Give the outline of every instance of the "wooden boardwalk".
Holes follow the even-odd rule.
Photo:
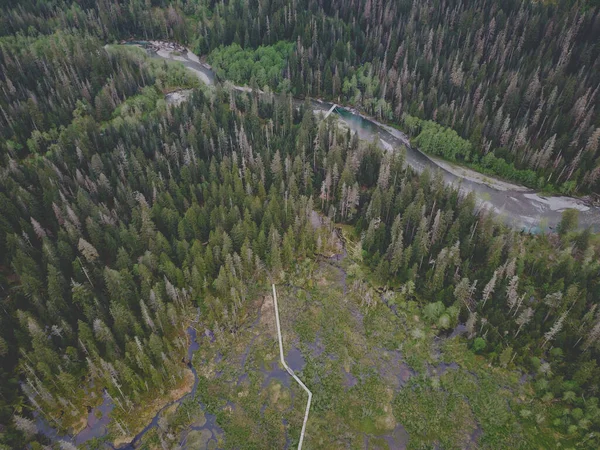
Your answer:
[[[280,359],[282,364],[286,370],[294,379],[308,394],[308,399],[303,424],[299,441],[298,450],[301,450],[302,446],[312,398],[312,393],[300,379],[295,374],[293,370],[285,363],[280,325],[276,289],[274,283],[272,286],[275,311],[280,354]]]

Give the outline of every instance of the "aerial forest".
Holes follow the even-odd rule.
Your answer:
[[[282,442],[281,424],[265,413],[261,423],[229,413],[228,389],[207,361],[189,358],[189,327],[196,326],[203,353],[215,345],[225,362],[242,347],[249,326],[267,313],[257,303],[276,283],[285,295],[307,295],[293,332],[301,344],[316,325],[300,314],[352,304],[366,329],[365,339],[388,351],[402,351],[413,376],[394,390],[370,368],[356,368],[355,400],[309,355],[303,373],[315,395],[314,422],[309,421],[306,448],[357,448],[364,435],[326,440],[327,420],[345,422],[376,437],[390,415],[407,430],[409,448],[599,448],[600,444],[600,238],[593,230],[579,226],[576,210],[566,209],[557,228],[536,234],[507,226],[474,195],[445,183],[441,173],[407,166],[403,147],[389,152],[316,111],[313,100],[333,101],[406,133],[414,145],[427,154],[543,192],[597,200],[600,195],[600,3],[596,1],[298,0],[292,1],[122,0],[7,0],[0,18],[0,449],[78,448],[67,437],[85,429],[88,411],[106,396],[113,403],[107,440],[138,435],[146,407],[190,386],[190,366],[197,378],[192,392],[224,431],[217,448],[293,448],[298,432]],[[153,57],[127,41],[169,41],[190,49],[212,68],[218,81],[209,87],[181,63]],[[157,426],[148,448],[182,448],[173,430],[194,423],[195,406],[182,402],[172,422]],[[324,364],[348,365],[367,357],[342,348],[343,336],[333,336],[335,358],[323,356]],[[465,377],[428,370],[440,354],[463,366]],[[343,290],[329,295],[323,260],[343,272]],[[481,437],[473,447],[454,428],[473,427]],[[105,448],[102,439],[85,443],[80,448]],[[186,100],[173,104],[168,95],[185,92]],[[260,357],[276,352],[274,338]],[[232,397],[243,404],[249,389]]]

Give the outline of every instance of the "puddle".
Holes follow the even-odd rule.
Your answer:
[[[407,449],[408,444],[409,440],[409,435],[402,425],[398,424],[392,433],[383,436],[383,438],[386,442],[390,450],[403,450]]]
[[[255,340],[259,337],[259,334],[255,334],[249,343],[246,347],[240,361],[240,367],[242,370],[244,369],[248,358],[250,354],[250,351],[254,345]],[[262,315],[260,307],[257,312],[257,317],[255,320],[250,326],[249,330],[254,330],[261,320]],[[221,352],[218,352],[217,357],[219,358],[217,364],[222,358]]]
[[[39,434],[47,438],[52,442],[72,442],[72,438],[69,436],[60,435],[56,428],[51,426],[45,418],[36,411],[33,414],[35,421],[36,427]]]
[[[215,342],[215,338],[214,334],[211,330],[207,328],[204,333],[205,337],[207,337],[211,343],[213,343]]]
[[[467,329],[465,325],[463,324],[458,324],[449,336],[448,338],[451,339],[457,336],[459,336],[467,333]]]
[[[231,401],[228,400],[223,408],[224,411],[232,411],[236,410],[237,406],[236,404]]]
[[[400,387],[404,386],[406,382],[410,379],[411,376],[415,375],[415,374],[414,370],[410,368],[407,364],[403,363],[398,374],[398,382]]]
[[[288,428],[289,421],[284,418],[282,418],[281,422],[284,427],[285,433],[285,437],[286,441],[285,443],[284,450],[289,450],[291,441],[288,430],[289,426]]]
[[[383,352],[384,357],[377,361],[378,371],[382,376],[395,384],[397,388],[402,388],[412,376],[416,375],[416,373],[404,360],[401,352],[396,350],[391,351],[387,350],[379,349],[379,351]]]
[[[303,356],[299,349],[293,346],[288,352],[285,358],[288,365],[294,372],[301,372],[306,364]]]
[[[217,449],[218,445],[217,444],[220,437],[223,436],[224,432],[216,423],[216,416],[208,413],[204,411],[206,422],[200,426],[192,426],[182,432],[182,437],[180,441],[179,447],[183,449],[188,449],[192,450],[199,449]]]
[[[314,342],[307,345],[310,351],[313,358],[317,358],[321,356],[325,350],[325,345],[324,345],[320,336],[317,336]]]
[[[238,377],[237,383],[238,387],[239,385],[244,383],[249,382],[249,378],[248,374],[244,373]]]
[[[75,436],[64,435],[60,435],[56,428],[52,427],[41,415],[34,413],[35,422],[39,434],[43,435],[52,442],[62,442],[74,444],[78,446],[94,438],[102,438],[108,434],[108,425],[111,419],[109,415],[114,407],[114,403],[107,391],[103,391],[103,400],[102,404],[95,408],[89,408],[86,427]]]
[[[86,428],[76,435],[74,440],[76,445],[80,445],[91,439],[103,437],[109,432],[107,427],[110,421],[109,415],[115,406],[114,403],[106,391],[103,391],[103,401],[101,405],[96,408],[90,409],[87,420],[87,424]]]
[[[438,376],[442,376],[446,371],[451,370],[455,370],[459,369],[459,365],[455,362],[451,362],[453,363],[441,363],[436,366],[428,366],[428,375],[430,376],[434,375]]]
[[[388,297],[389,293],[383,292],[380,296],[381,301],[390,309],[395,316],[402,320],[403,324],[405,322],[403,318],[399,315],[398,310],[396,305],[390,302]]]
[[[472,449],[478,449],[479,447],[478,441],[483,434],[483,431],[477,422],[476,427],[472,433],[470,434],[469,443],[467,448]]]
[[[279,366],[279,361],[273,361],[271,364],[270,371],[264,368],[260,371],[265,375],[265,379],[261,387],[264,388],[273,380],[277,380],[282,383],[285,387],[289,388],[291,384],[291,377],[286,370]]]
[[[190,339],[190,343],[188,349],[187,356],[187,360],[190,364],[191,363],[194,352],[198,350],[200,346],[197,340],[197,331],[194,327],[189,327],[187,331]]]
[[[290,387],[292,378],[286,370],[279,365],[279,360],[271,361],[270,369],[262,368],[261,372],[266,377],[262,384],[262,388],[265,388],[273,380],[277,380],[282,383],[282,385],[288,388]],[[298,348],[294,347],[287,353],[286,358],[287,365],[295,372],[301,372],[305,366],[306,363],[302,354]],[[248,378],[247,375],[244,374],[238,378],[238,384]]]
[[[347,389],[353,387],[358,383],[358,379],[351,374],[352,373],[346,372],[344,370],[344,378],[345,376],[344,385]]]

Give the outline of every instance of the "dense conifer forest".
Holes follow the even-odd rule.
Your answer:
[[[190,387],[191,367],[198,371],[194,402],[181,403],[176,418],[158,427],[147,448],[181,448],[175,435],[194,422],[200,400],[224,430],[218,448],[283,448],[284,426],[265,413],[262,423],[224,413],[228,392],[208,361],[190,360],[188,326],[201,323],[203,357],[217,348],[228,363],[248,336],[249,324],[266,314],[258,302],[274,282],[298,296],[308,295],[294,329],[299,343],[312,333],[311,323],[301,315],[320,307],[356,309],[370,338],[387,351],[401,351],[413,374],[409,384],[389,388],[368,364],[357,368],[356,404],[344,404],[339,381],[308,356],[304,375],[315,396],[314,421],[309,423],[307,448],[356,448],[355,429],[369,436],[383,435],[388,416],[407,430],[409,448],[467,448],[465,437],[454,430],[472,427],[482,436],[473,448],[596,448],[600,447],[600,310],[600,238],[590,230],[578,226],[576,210],[566,210],[556,231],[534,235],[506,227],[475,198],[445,184],[441,174],[407,167],[402,149],[387,152],[340,125],[334,116],[323,121],[308,98],[326,99],[349,106],[405,131],[422,151],[538,189],[592,198],[600,192],[600,7],[597,1],[383,1],[379,0],[277,1],[28,0],[3,2],[0,23],[0,448],[74,448],[69,438],[51,438],[41,425],[53,427],[60,436],[75,435],[86,427],[87,411],[107,395],[114,404],[107,442],[129,442],[145,424],[145,409]],[[142,49],[117,43],[130,39],[175,41],[207,59],[221,82],[208,87],[181,64],[150,57]],[[318,275],[324,260],[343,271],[343,297]],[[465,371],[463,379],[427,369],[438,356]],[[339,439],[319,433],[334,416],[349,427]],[[338,335],[335,360],[362,362],[364,357],[344,349]],[[173,105],[164,96],[174,92],[187,92],[187,100]],[[331,263],[330,252],[343,246],[343,259]],[[351,319],[328,318],[342,327]],[[82,445],[103,448],[100,439]],[[510,401],[496,397],[505,388]],[[248,390],[235,394],[241,403]]]

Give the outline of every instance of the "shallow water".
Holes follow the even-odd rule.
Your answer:
[[[450,363],[440,363],[436,366],[428,367],[428,374],[431,376],[437,376],[439,377],[443,375],[446,371],[451,370],[458,370],[459,368],[458,364],[456,362],[452,362]]]
[[[264,388],[268,386],[272,380],[277,380],[284,386],[288,389],[291,385],[292,378],[288,372],[280,366],[279,360],[274,360],[276,361],[272,361],[270,367],[261,369],[261,371],[265,377],[265,378],[261,387]]]
[[[110,414],[115,406],[109,394],[104,389],[103,394],[103,402],[97,408],[89,408],[86,427],[74,436],[59,434],[56,428],[50,425],[46,419],[39,415],[34,414],[38,433],[44,436],[52,442],[67,442],[79,446],[92,439],[105,437],[108,432],[108,425],[110,421]]]
[[[288,352],[285,359],[289,367],[295,372],[301,372],[306,364],[301,352],[298,348],[292,347]]]
[[[458,324],[452,332],[449,337],[449,339],[451,339],[457,336],[458,336],[469,333],[465,325],[463,324]]]
[[[180,441],[180,447],[183,449],[188,449],[192,450],[192,446],[188,445],[188,440],[192,432],[202,432],[206,435],[210,434],[211,437],[209,439],[205,439],[207,448],[210,441],[218,442],[218,437],[224,434],[223,430],[218,426],[215,415],[210,414],[204,413],[206,421],[203,425],[199,426],[192,426],[190,427],[182,433],[182,437]]]
[[[324,352],[325,350],[325,346],[320,336],[318,335],[317,335],[314,342],[308,344],[308,347],[310,351],[313,358],[317,358],[321,356]]]
[[[358,379],[353,375],[349,372],[344,372],[344,387],[349,388],[353,387],[358,384]]]
[[[99,438],[105,436],[108,432],[108,425],[110,421],[109,413],[114,409],[114,403],[106,391],[104,391],[102,404],[96,408],[90,410],[88,416],[86,428],[76,435],[75,440],[74,439],[76,445],[80,445],[93,438]]]
[[[37,415],[36,422],[40,434],[44,435],[53,442],[66,441],[79,446],[94,438],[100,438],[106,436],[108,432],[108,425],[111,419],[109,415],[113,408],[114,404],[108,393],[104,391],[102,404],[88,413],[87,427],[74,437],[61,435],[41,417]],[[196,393],[199,380],[195,369],[191,363],[194,352],[199,349],[196,329],[190,326],[187,330],[190,342],[187,353],[187,364],[194,376],[192,391],[169,403],[159,410],[150,423],[134,437],[130,443],[119,446],[118,450],[135,450],[143,438],[150,430],[157,426],[163,412],[174,405],[179,405],[188,398],[194,398]],[[203,411],[207,422],[201,426],[192,426],[183,432],[183,437],[180,445],[185,449],[188,435],[193,431],[201,431],[205,434],[211,432],[211,437],[205,440],[207,445],[211,441],[217,442],[216,435],[222,435],[223,431],[216,423],[216,416]],[[104,443],[107,448],[116,448],[108,443]],[[204,410],[203,404],[199,406]]]
[[[402,425],[398,424],[392,433],[388,434],[383,437],[388,445],[390,450],[403,450],[407,448],[409,440],[409,436],[407,432]]]
[[[397,350],[389,350],[384,351],[385,359],[379,361],[380,366],[379,370],[381,375],[386,378],[394,381],[398,388],[403,387],[410,378],[416,375],[416,373],[406,362],[401,352]]]
[[[186,399],[190,397],[192,398],[195,396],[199,379],[195,369],[191,362],[193,356],[193,352],[200,348],[197,339],[197,334],[196,329],[190,326],[187,330],[190,342],[188,349],[187,356],[188,365],[194,376],[194,383],[191,392],[184,395],[182,397],[167,404],[160,409],[149,424],[140,432],[136,435],[130,443],[119,447],[119,449],[128,450],[134,450],[146,434],[152,429],[157,426],[163,412],[174,405],[179,405]],[[207,422],[209,414],[207,414]]]

